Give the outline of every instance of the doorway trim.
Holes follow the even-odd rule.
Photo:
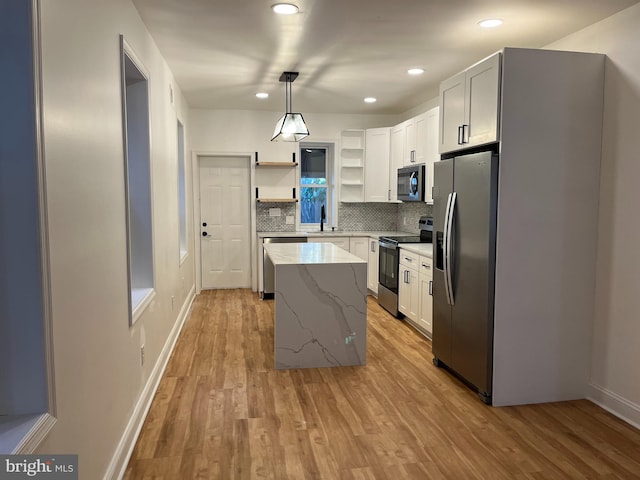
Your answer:
[[[256,230],[256,208],[255,199],[251,196],[251,192],[255,191],[255,152],[231,152],[209,151],[192,151],[192,181],[193,203],[193,238],[198,239],[198,243],[194,245],[195,261],[195,275],[196,295],[202,292],[202,272],[200,244],[200,201],[201,197],[200,190],[200,157],[228,157],[236,158],[240,161],[244,161],[248,162],[250,177],[250,187],[248,192],[250,203],[250,258],[251,280],[251,287],[254,292],[257,291],[256,246],[257,245]]]

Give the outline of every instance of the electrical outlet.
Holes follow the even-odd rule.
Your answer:
[[[281,209],[279,208],[269,208],[269,216],[272,217],[280,217],[281,215]]]
[[[294,223],[294,216],[292,215],[287,215],[286,218],[286,224],[289,225],[293,225]]]
[[[143,344],[140,348],[140,356],[141,366],[145,365],[144,364],[145,356],[144,348],[145,348]]]
[[[407,223],[407,217],[405,216],[403,216],[403,225],[405,225],[406,227]]]

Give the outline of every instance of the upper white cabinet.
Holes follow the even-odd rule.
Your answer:
[[[340,185],[340,201],[345,202],[364,202],[364,181],[365,159],[365,130],[346,130],[341,132],[340,159],[339,181]]]
[[[387,202],[389,199],[389,178],[387,174],[390,169],[390,127],[366,129],[365,182],[365,202]]]
[[[432,191],[434,174],[434,163],[440,160],[438,138],[439,140],[440,116],[440,107],[436,107],[431,109],[421,116],[423,118],[417,122],[418,144],[418,153],[420,154],[421,162],[426,164],[425,195],[425,202],[431,204],[433,203]]]
[[[389,178],[389,201],[393,202],[397,202],[397,170],[404,165],[405,137],[405,131],[403,123],[390,128],[390,147]]]
[[[498,141],[499,129],[499,107],[501,54],[497,53],[453,77],[442,82],[440,86],[440,102],[441,108],[439,153],[444,153],[467,147]]]
[[[420,162],[417,161],[417,140],[416,119],[415,117],[403,122],[404,138],[404,150],[403,163],[405,166]]]

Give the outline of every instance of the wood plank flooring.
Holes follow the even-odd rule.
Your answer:
[[[175,348],[127,468],[125,479],[341,479],[348,480],[451,479],[640,479],[640,432],[588,401],[582,401],[504,408],[488,407],[450,375],[432,365],[430,342],[400,321],[393,319],[370,297],[368,303],[368,351],[367,366],[274,371],[273,365],[273,301],[262,301],[250,290],[213,290],[199,294]]]

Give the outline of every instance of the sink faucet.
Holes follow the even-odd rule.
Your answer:
[[[324,222],[326,219],[325,209],[325,205],[324,204],[321,206],[320,225],[320,231],[324,231]]]

